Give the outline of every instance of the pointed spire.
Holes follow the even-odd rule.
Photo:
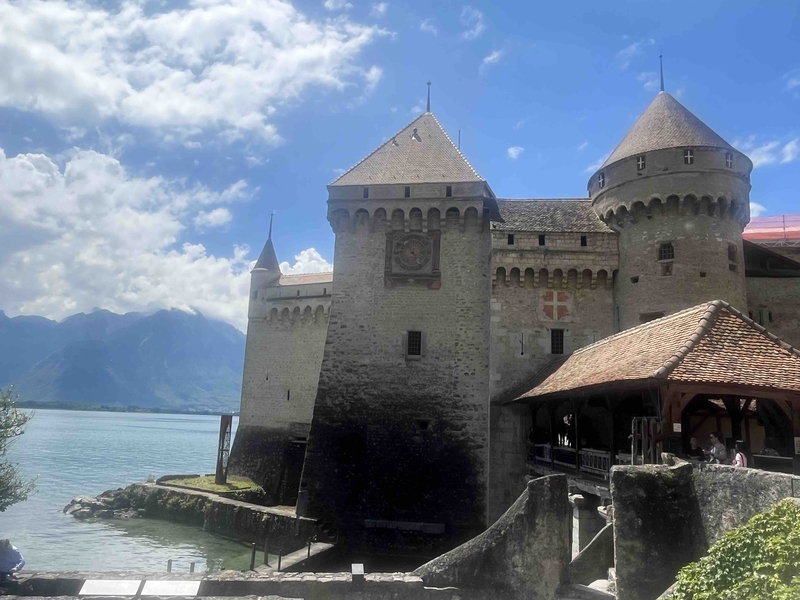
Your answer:
[[[279,278],[281,274],[280,268],[271,237],[274,212],[272,212],[270,220],[270,224],[268,238],[262,251],[255,265],[254,269],[262,269],[274,275],[274,278]]]
[[[663,55],[659,55],[660,63],[660,91],[663,92],[665,91],[664,81],[663,62]]]
[[[430,93],[430,89],[431,83],[429,80],[427,83],[428,88],[427,91],[427,105],[426,112],[430,113],[431,112]]]

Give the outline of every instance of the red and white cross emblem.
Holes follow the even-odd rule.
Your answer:
[[[569,297],[567,293],[560,290],[547,290],[543,296],[543,311],[546,317],[555,320],[560,320],[569,315],[569,308],[568,303]]]

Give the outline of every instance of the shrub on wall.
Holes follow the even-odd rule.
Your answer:
[[[707,556],[696,562],[688,565],[679,572],[675,589],[669,600],[800,600],[800,504],[787,499],[779,503],[769,511],[755,516],[745,525],[726,534],[710,549]]]

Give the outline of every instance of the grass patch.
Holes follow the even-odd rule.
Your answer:
[[[232,491],[255,490],[259,489],[259,486],[249,479],[244,477],[228,477],[227,484],[223,485],[216,484],[214,474],[200,477],[170,480],[167,483],[174,486],[195,488],[205,490],[211,492],[227,492]]]

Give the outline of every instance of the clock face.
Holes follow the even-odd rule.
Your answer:
[[[418,234],[410,234],[399,238],[395,242],[393,252],[394,258],[398,265],[404,269],[414,271],[419,270],[426,266],[430,260],[431,256],[431,244],[429,240]]]

